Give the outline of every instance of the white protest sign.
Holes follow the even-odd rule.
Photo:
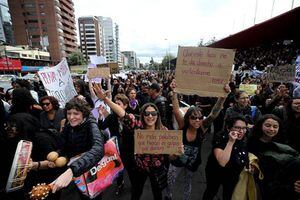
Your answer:
[[[38,71],[38,74],[44,86],[46,91],[49,96],[53,96],[58,99],[59,102],[61,107],[64,107],[66,103],[74,97],[77,93],[74,87],[72,78],[69,69],[66,59],[63,59],[59,64],[54,67],[49,68],[44,70]]]
[[[293,82],[295,79],[295,66],[291,65],[285,65],[283,66],[279,66],[269,67],[267,70],[267,72],[266,77],[269,82]]]
[[[89,56],[91,64],[96,65],[102,64],[106,63],[106,58],[102,56],[90,55],[92,56]]]

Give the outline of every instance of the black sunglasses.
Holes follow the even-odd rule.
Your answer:
[[[153,116],[157,116],[158,114],[158,112],[156,111],[144,111],[144,116],[150,116],[150,114]]]
[[[41,103],[42,106],[46,106],[44,105],[48,106],[51,104],[49,103]]]
[[[191,120],[195,120],[200,119],[198,120],[203,120],[204,116],[195,116],[191,115],[190,118]]]

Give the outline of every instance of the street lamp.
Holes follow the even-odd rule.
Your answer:
[[[170,44],[168,38],[165,38],[165,39],[168,43],[168,48],[167,52],[168,60],[168,70],[170,70]]]

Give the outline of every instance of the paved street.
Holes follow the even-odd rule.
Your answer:
[[[211,151],[211,146],[212,134],[208,135],[207,140],[204,142],[202,150],[202,154],[203,162],[198,171],[196,172],[194,177],[192,187],[193,185],[192,194],[192,200],[200,200],[206,187],[205,182],[205,174],[204,169],[206,164],[207,158]],[[125,179],[126,183],[125,186],[124,191],[119,197],[115,196],[115,188],[116,186],[114,185],[107,189],[104,193],[104,200],[110,200],[114,199],[119,200],[129,200],[130,198],[130,186],[129,181],[127,176]],[[173,194],[174,200],[178,200],[182,199],[183,195],[183,182],[184,184],[183,176],[184,175],[180,174],[175,185]],[[151,190],[151,188],[149,180],[146,181],[148,182],[146,182],[141,200],[152,200],[153,198]],[[217,200],[222,199],[218,197],[219,198],[214,198]]]

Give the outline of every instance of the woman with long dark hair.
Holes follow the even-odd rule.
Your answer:
[[[260,168],[264,174],[264,178],[260,185],[260,189],[263,199],[272,199],[276,200],[283,199],[287,199],[294,200],[299,199],[300,195],[300,161],[299,152],[293,149],[289,146],[284,144],[275,142],[278,135],[281,132],[282,126],[281,120],[276,116],[272,114],[267,114],[260,118],[257,122],[253,128],[253,136],[249,140],[249,151],[254,154],[259,158]]]
[[[125,110],[115,103],[106,97],[106,93],[102,91],[101,85],[94,84],[94,88],[95,92],[99,98],[103,100],[122,120],[122,126],[130,132],[126,135],[121,136],[125,139],[125,137],[127,142],[132,148],[126,149],[128,156],[127,164],[124,163],[126,169],[128,173],[131,183],[132,188],[131,197],[132,200],[137,200],[141,198],[143,192],[144,184],[149,176],[150,179],[152,190],[153,195],[156,200],[162,199],[162,192],[166,186],[167,178],[167,174],[168,156],[161,154],[138,154],[134,155],[134,129],[159,130],[163,130],[167,129],[161,124],[160,114],[157,107],[154,104],[150,103],[145,104],[141,109],[140,118],[140,122],[136,121],[133,114],[128,114]]]
[[[171,88],[173,91],[172,100],[173,108],[173,112],[179,126],[178,130],[183,130],[183,136],[184,154],[179,156],[172,156],[168,174],[168,196],[172,197],[172,189],[177,177],[182,169],[185,173],[185,181],[183,199],[190,199],[192,187],[192,178],[194,174],[197,170],[201,163],[201,149],[204,138],[214,119],[217,117],[221,110],[226,97],[220,97],[213,108],[210,114],[205,118],[200,108],[196,107],[190,107],[187,111],[184,116],[182,114],[180,110],[177,95],[174,91],[176,85],[174,80],[171,84]],[[230,92],[229,86],[225,86],[224,90],[228,93]]]

